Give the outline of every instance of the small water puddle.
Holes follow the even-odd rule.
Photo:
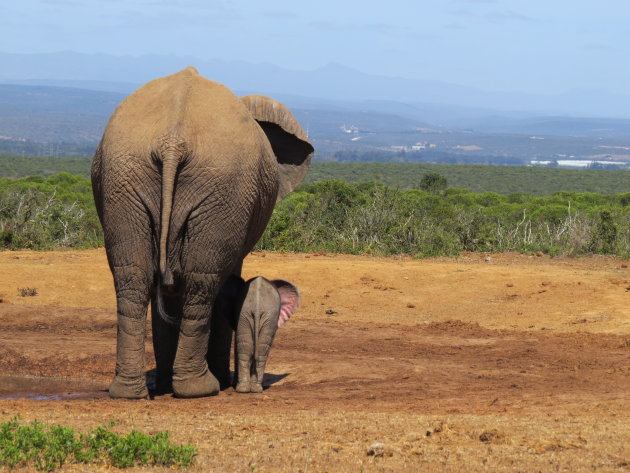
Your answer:
[[[57,400],[98,398],[107,396],[107,384],[99,382],[61,378],[29,376],[0,376],[0,400],[30,399],[39,400]]]

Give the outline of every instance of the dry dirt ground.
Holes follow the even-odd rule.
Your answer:
[[[165,395],[142,401],[109,400],[104,390],[113,373],[115,348],[115,298],[103,250],[66,252],[1,252],[0,262],[0,422],[19,414],[23,419],[68,424],[83,430],[114,420],[122,433],[134,428],[151,433],[168,429],[175,441],[195,444],[200,449],[193,472],[357,472],[474,471],[539,472],[630,471],[630,270],[626,262],[610,258],[555,259],[515,255],[464,255],[456,259],[386,259],[318,254],[254,254],[245,261],[244,276],[281,277],[295,282],[303,291],[303,307],[277,335],[268,366],[265,393],[241,395],[230,389],[213,398],[182,400]],[[101,468],[70,465],[67,471],[95,471]],[[36,288],[37,296],[19,296],[21,288]],[[151,343],[147,340],[147,370],[152,367]]]

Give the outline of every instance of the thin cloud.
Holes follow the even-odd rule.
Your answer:
[[[262,16],[273,19],[295,19],[299,17],[293,12],[284,10],[267,10],[262,12]]]
[[[475,16],[475,13],[470,10],[466,9],[457,9],[449,12],[450,15],[461,17],[468,17]]]
[[[183,9],[188,8],[195,9],[227,11],[234,11],[232,7],[227,6],[225,2],[218,0],[209,1],[205,0],[142,0],[138,3],[145,5],[169,8],[174,8]]]
[[[455,22],[454,22],[444,25],[444,28],[454,30],[464,30],[467,28],[463,24]]]
[[[154,10],[150,12],[135,10],[130,10],[119,12],[115,14],[105,14],[101,16],[102,19],[114,24],[116,27],[134,29],[154,30],[157,29],[178,29],[183,24],[193,27],[206,27],[210,25],[217,27],[225,26],[226,22],[240,19],[239,15],[229,10],[201,12],[186,11],[181,9],[163,8],[165,9]]]
[[[616,48],[609,44],[601,43],[588,43],[584,45],[584,49],[599,51],[614,51],[617,49]]]
[[[77,1],[71,0],[41,0],[42,5],[43,4],[55,6],[63,6],[76,7],[80,7],[84,6],[83,4]]]
[[[535,22],[536,19],[520,13],[511,10],[509,11],[496,11],[488,13],[484,16],[488,19],[493,21],[497,21],[501,22],[506,21]]]
[[[322,31],[364,31],[372,33],[389,34],[397,32],[399,28],[394,26],[382,23],[362,24],[339,23],[323,20],[316,21],[311,21],[308,25]]]

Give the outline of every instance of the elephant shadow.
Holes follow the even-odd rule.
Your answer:
[[[157,376],[157,369],[154,368],[145,372],[145,378],[151,397],[173,393],[171,389],[158,389]],[[269,373],[265,373],[263,376],[263,388],[264,390],[284,379],[290,375],[290,373],[277,374]],[[230,370],[231,379],[235,382],[235,372]]]
[[[263,376],[263,389],[266,389],[282,380],[290,375],[290,373],[279,374],[265,373]]]
[[[167,392],[163,392],[160,390],[158,390],[157,381],[157,368],[152,369],[145,372],[145,378],[148,390],[151,398],[155,395],[167,394]]]

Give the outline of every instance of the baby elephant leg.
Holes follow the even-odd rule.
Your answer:
[[[262,383],[267,359],[277,328],[287,320],[299,304],[299,293],[296,287],[287,281],[279,280],[270,281],[262,277],[256,277],[247,282],[240,293],[239,313],[236,334],[236,346],[238,369],[238,375],[236,391],[241,393],[252,392],[262,392],[263,388]]]
[[[263,391],[263,379],[268,356],[275,331],[275,329],[269,339],[269,334],[262,334],[259,341],[256,346],[250,381],[250,392],[259,393]],[[262,340],[264,338],[268,338],[268,341]]]

